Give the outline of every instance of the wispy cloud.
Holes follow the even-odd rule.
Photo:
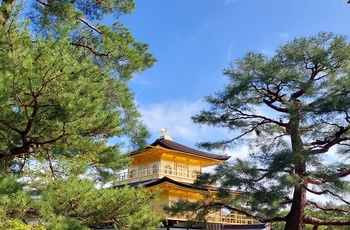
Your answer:
[[[180,139],[192,139],[199,132],[200,128],[192,122],[191,117],[200,111],[202,107],[202,102],[197,102],[175,101],[173,102],[165,102],[161,104],[151,104],[140,108],[142,113],[144,122],[147,125],[153,136],[157,137],[161,135],[160,128],[164,127],[168,127],[168,134],[175,138],[176,137]]]
[[[225,4],[231,4],[236,2],[239,0],[224,0]]]
[[[139,75],[136,75],[131,81],[133,84],[141,86],[151,86],[152,84],[150,80],[144,77],[140,77]]]
[[[152,135],[150,142],[158,138],[163,134],[160,131],[161,128],[168,128],[167,135],[171,136],[172,139],[177,142],[188,146],[196,148],[196,144],[203,141],[215,141],[227,139],[229,134],[225,129],[206,126],[197,124],[192,121],[191,117],[200,112],[200,110],[204,108],[205,103],[201,101],[196,101],[192,102],[186,101],[173,101],[171,102],[166,102],[159,104],[153,104],[141,107],[140,110],[143,116],[144,123],[147,125]],[[212,152],[234,156],[246,156],[247,152],[245,146],[240,148],[223,152],[219,150]]]
[[[290,34],[287,32],[283,33],[280,33],[279,36],[282,40],[282,41],[287,42],[290,38]]]
[[[259,51],[262,53],[270,57],[275,55],[276,49],[278,46],[282,45],[291,40],[291,37],[289,32],[280,32],[278,33],[272,34],[267,36],[264,38],[265,42],[265,44],[261,50]]]
[[[225,150],[225,153],[233,158],[245,159],[246,158],[249,156],[249,147],[246,145],[242,145],[240,146],[235,147],[237,148],[227,150],[226,152]]]
[[[233,61],[235,60],[232,60],[232,57],[234,57],[234,48],[236,47],[236,43],[234,42],[232,42],[229,46],[227,50],[226,58],[225,60],[225,64],[230,63]]]

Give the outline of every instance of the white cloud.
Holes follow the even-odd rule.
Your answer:
[[[280,33],[279,36],[282,40],[282,41],[287,42],[290,38],[290,34],[287,32],[283,33]]]
[[[276,53],[276,48],[287,43],[287,42],[291,40],[290,33],[288,32],[282,32],[278,33],[269,35],[264,38],[265,42],[265,44],[260,50],[260,52],[270,57],[274,56]]]
[[[205,103],[201,101],[196,101],[192,102],[186,101],[174,101],[170,102],[167,102],[142,106],[140,108],[140,112],[142,113],[144,122],[147,126],[152,135],[149,141],[152,142],[163,135],[160,130],[162,128],[168,128],[167,134],[175,141],[186,146],[198,149],[196,145],[198,142],[223,140],[229,138],[227,130],[220,128],[216,128],[197,124],[192,121],[191,117],[198,113],[205,107]],[[220,150],[212,150],[211,153],[224,154],[231,156],[231,160],[238,158],[243,159],[248,156],[248,146],[241,145],[233,149],[226,149],[224,152]],[[205,168],[204,172],[211,172],[216,167],[214,166]]]
[[[225,2],[224,0],[225,4],[231,4],[239,1],[237,0],[225,0]]]
[[[136,85],[143,86],[151,86],[152,84],[150,80],[145,77],[142,77],[138,75],[137,75],[133,78],[132,78],[131,82]]]
[[[231,156],[232,159],[238,158],[240,159],[244,159],[248,157],[249,155],[249,147],[246,145],[242,145],[240,146],[235,147],[237,148],[226,150],[225,153],[230,156]]]
[[[187,102],[189,101],[174,101],[172,102],[167,102],[160,104],[154,104],[143,106],[140,109],[144,121],[152,135],[150,141],[153,141],[163,135],[160,131],[161,128],[168,128],[167,135],[171,136],[172,139],[177,142],[196,149],[196,143],[204,141],[215,141],[227,139],[229,134],[225,129],[206,126],[197,124],[192,121],[191,117],[200,112],[200,110],[204,108],[205,103],[201,101]],[[245,156],[247,155],[245,147],[243,146],[233,150],[227,150],[224,152],[218,150],[210,151],[214,153],[226,154],[234,157],[238,156]]]
[[[234,57],[234,50],[236,47],[236,43],[234,42],[232,42],[229,46],[227,50],[227,52],[225,62],[224,64],[231,63],[233,61],[235,60],[232,60],[232,57]]]
[[[140,109],[143,116],[143,120],[148,127],[152,134],[152,135],[161,136],[160,128],[168,128],[167,134],[175,137],[179,137],[188,139],[194,136],[196,132],[196,128],[191,120],[191,116],[197,113],[200,109],[200,104],[197,102],[193,103],[189,103],[184,101],[178,101],[174,102],[168,102],[161,104],[153,104],[141,107]]]

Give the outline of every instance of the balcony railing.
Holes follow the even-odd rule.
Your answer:
[[[160,177],[168,175],[169,176],[173,176],[195,180],[198,176],[199,172],[194,170],[190,171],[186,169],[178,168],[173,168],[168,165],[153,165],[153,166],[145,168],[138,169],[134,169],[130,170],[127,172],[120,173],[117,181],[118,181],[128,180],[136,178],[140,178],[152,175]]]
[[[244,215],[236,213],[231,213],[233,214],[224,215],[220,217],[216,218],[208,218],[208,222],[222,223],[237,224],[253,224],[255,223],[254,219],[248,217]]]
[[[234,213],[230,214],[229,214],[214,216],[210,216],[206,217],[207,222],[211,223],[215,223],[234,224],[256,224],[257,222],[253,219],[246,216],[242,214]],[[168,216],[167,218],[169,219],[183,221],[187,221],[187,219],[185,216],[177,215],[175,216]]]

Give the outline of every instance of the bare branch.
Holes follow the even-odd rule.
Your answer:
[[[48,149],[46,148],[45,148],[47,155],[49,163],[49,166],[53,179],[56,180],[55,172],[53,166],[50,153]]]
[[[102,31],[101,31],[97,28],[91,24],[85,19],[81,17],[77,17],[77,19],[84,23],[86,25],[90,28],[97,32],[97,33],[102,34]],[[49,3],[46,2],[42,0],[35,0],[39,3],[45,6],[49,6]]]
[[[66,133],[66,129],[65,124],[64,122],[62,129],[62,134],[58,136],[55,138],[48,140],[49,141],[36,142],[36,144],[41,145],[49,144],[54,143],[61,139],[65,136],[69,134]]]
[[[335,124],[339,129],[334,135],[333,139],[329,140],[328,139],[322,140],[317,140],[315,141],[310,143],[310,144],[315,146],[316,147],[320,147],[317,149],[311,150],[313,154],[317,154],[324,153],[328,152],[330,148],[345,141],[349,141],[350,139],[349,137],[341,137],[341,136],[350,130],[350,126],[345,128]]]
[[[221,202],[212,202],[207,204],[209,205],[207,206],[211,206],[216,207],[214,206],[225,208],[232,211],[236,211],[245,215],[248,217],[252,218],[259,221],[263,223],[278,222],[284,221],[287,219],[284,217],[277,217],[265,218],[261,216],[255,215],[252,214],[243,210],[237,208],[230,205],[225,204]]]
[[[16,132],[20,134],[21,133],[23,132],[17,128],[13,126],[8,122],[5,120],[0,120],[0,122],[6,126],[7,127]]]
[[[308,176],[303,179],[305,184],[311,184],[320,185],[325,183],[326,181],[325,182],[324,178],[316,178],[309,176]]]
[[[108,57],[111,52],[110,51],[106,53],[100,53],[93,48],[93,47],[83,44],[76,42],[72,42],[69,44],[73,45],[86,48],[88,49],[97,56],[103,57],[101,56],[106,56]]]
[[[272,123],[278,125],[278,126],[287,127],[288,124],[263,116],[254,114],[250,114],[243,112],[243,111],[236,108],[234,108],[227,103],[228,102],[223,102],[227,107],[231,109],[235,112],[240,115],[240,117],[236,119],[238,120],[255,119],[259,119],[264,120],[259,123],[261,124]]]
[[[328,208],[321,206],[316,202],[312,201],[307,201],[306,203],[307,205],[311,205],[323,211],[333,211],[343,214],[347,213],[348,211],[343,209],[337,208]]]
[[[316,195],[320,195],[329,194],[335,197],[343,202],[348,205],[350,205],[350,202],[342,198],[342,197],[335,193],[327,189],[328,190],[323,190],[318,192],[313,190],[312,190],[306,186],[304,184],[303,188],[309,192],[314,194]]]
[[[345,177],[349,175],[350,175],[350,169],[342,168],[338,170],[339,172],[339,174],[338,174],[341,179],[341,177]]]
[[[45,6],[48,6],[48,3],[42,0],[36,0],[37,2]]]
[[[283,108],[275,106],[273,103],[274,102],[273,100],[269,100],[263,99],[263,101],[266,105],[275,110],[279,112],[286,113],[290,112],[289,111],[287,108]]]
[[[290,100],[295,100],[299,98],[300,97],[305,94],[305,91],[302,89],[300,89],[300,90],[296,92],[291,95]],[[310,83],[316,80],[315,79],[315,78],[319,72],[319,69],[318,71],[316,67],[315,68],[312,72],[309,79],[306,83]],[[308,69],[307,65],[307,63],[305,68]],[[317,64],[314,65],[317,66]]]
[[[324,220],[317,218],[306,216],[304,218],[304,223],[307,224],[319,225],[328,226],[350,226],[350,221],[340,221]]]
[[[78,21],[79,20],[89,27],[97,32],[97,33],[102,34],[102,30],[101,32],[100,30],[89,23],[84,19],[80,17],[77,17]]]

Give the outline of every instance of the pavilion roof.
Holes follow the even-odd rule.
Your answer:
[[[186,146],[176,142],[170,139],[164,138],[160,138],[155,141],[151,144],[146,147],[146,150],[154,147],[159,146],[160,146],[166,149],[177,151],[184,153],[195,155],[201,157],[225,161],[229,159],[230,157],[231,156],[215,154],[202,151],[192,148]],[[144,152],[145,150],[137,150],[130,153],[130,156],[138,154]]]
[[[188,188],[192,189],[208,191],[209,190],[214,191],[218,191],[218,187],[212,186],[208,186],[201,188],[196,187],[191,183],[182,182],[174,180],[166,176],[165,176],[161,178],[157,178],[149,180],[135,182],[127,184],[128,185],[127,186],[134,187],[139,187],[137,186],[145,187],[145,188],[154,186],[167,182],[184,188]],[[117,186],[114,187],[116,188],[121,188],[127,185],[119,185]],[[238,192],[233,190],[232,190],[234,192]]]

